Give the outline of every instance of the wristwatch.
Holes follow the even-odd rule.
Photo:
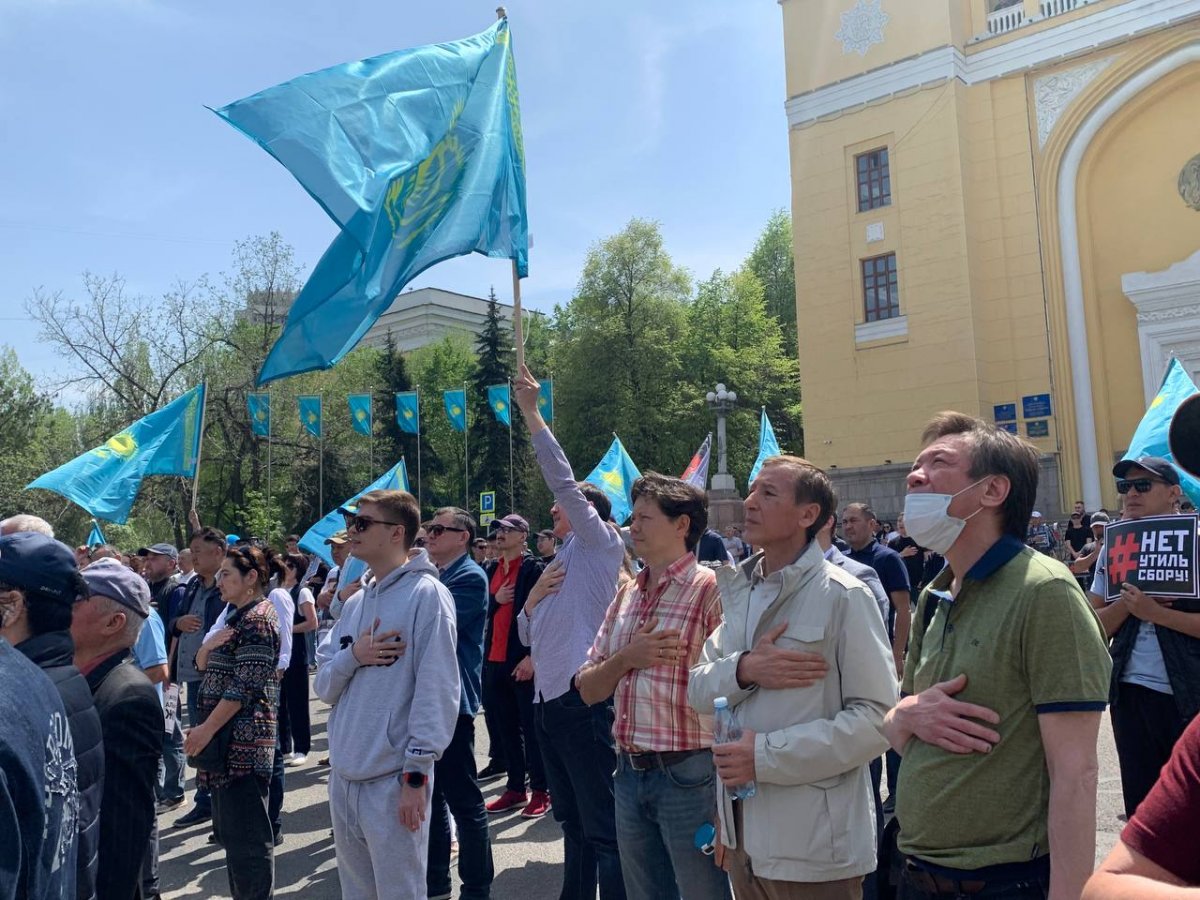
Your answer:
[[[415,788],[425,787],[427,779],[425,774],[418,772],[405,772],[402,777],[404,785]]]

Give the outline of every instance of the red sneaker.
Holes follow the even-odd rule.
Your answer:
[[[509,811],[526,803],[528,798],[526,793],[509,790],[505,790],[500,797],[486,804],[486,808],[489,813],[501,813]]]
[[[524,818],[538,818],[543,816],[550,811],[551,807],[550,794],[546,791],[540,791],[536,790],[532,792],[532,798],[522,811],[521,816]]]

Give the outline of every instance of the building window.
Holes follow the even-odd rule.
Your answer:
[[[891,194],[889,156],[887,148],[881,148],[859,155],[855,158],[858,195],[858,211],[861,212],[891,205]]]
[[[871,322],[892,318],[900,315],[896,257],[895,252],[885,255],[861,260],[862,269],[865,322]]]

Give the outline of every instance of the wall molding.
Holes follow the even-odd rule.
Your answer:
[[[965,54],[955,46],[943,46],[787,99],[785,108],[790,128],[803,128],[816,121],[956,78],[969,86],[1033,69],[1126,41],[1135,36],[1200,16],[1200,0],[1131,0],[1125,3],[1085,15],[991,48]]]

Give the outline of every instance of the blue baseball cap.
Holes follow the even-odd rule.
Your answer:
[[[84,587],[72,550],[61,542],[36,532],[21,532],[0,537],[0,582],[23,591],[60,602],[73,603],[84,593]]]

